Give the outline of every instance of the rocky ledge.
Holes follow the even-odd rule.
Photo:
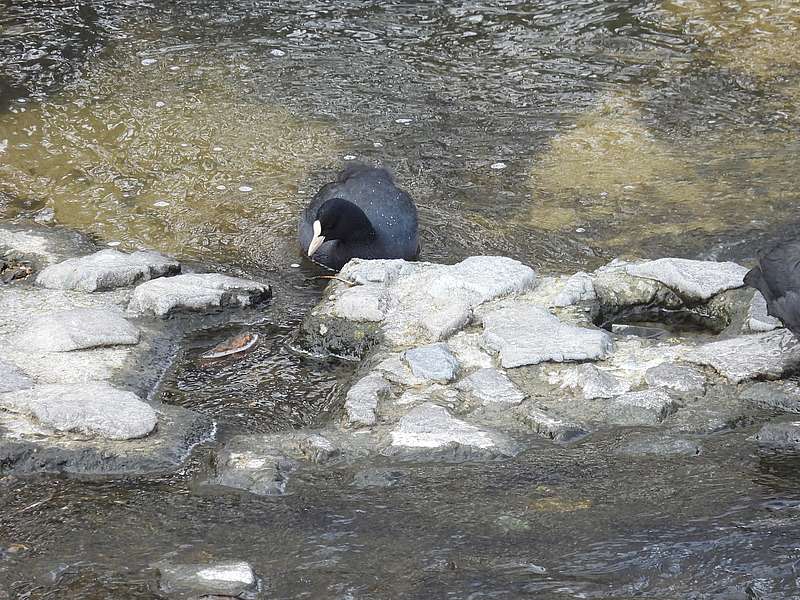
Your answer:
[[[248,309],[270,297],[269,285],[213,273],[180,273],[183,267],[176,261],[147,250],[128,254],[109,249],[99,250],[76,233],[54,228],[29,228],[0,226],[0,256],[32,265],[30,277],[12,279],[0,288],[0,468],[4,472],[66,472],[86,474],[141,473],[174,468],[187,457],[193,445],[213,437],[214,425],[208,418],[186,409],[155,401],[157,386],[179,349],[179,341],[187,331],[210,318],[221,318],[233,308]]]
[[[635,262],[615,261],[593,272],[541,278],[529,267],[506,257],[478,256],[450,266],[397,260],[351,261],[331,283],[298,332],[298,342],[311,352],[343,355],[359,361],[355,376],[344,396],[340,419],[319,430],[233,438],[222,452],[204,483],[271,495],[291,493],[293,479],[302,479],[307,472],[344,464],[372,462],[505,460],[545,444],[572,444],[598,433],[619,432],[615,452],[642,456],[701,455],[703,438],[736,428],[758,428],[781,412],[800,412],[800,388],[784,378],[800,363],[800,348],[767,312],[762,297],[742,285],[746,267],[736,264],[670,258]],[[754,448],[798,447],[795,422],[778,421],[751,437]]]

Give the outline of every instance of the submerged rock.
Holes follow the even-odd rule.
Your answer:
[[[28,388],[34,386],[31,378],[15,365],[0,358],[0,394]]]
[[[217,274],[185,274],[172,277],[152,280],[141,284],[135,288],[127,310],[134,314],[152,314],[163,317],[178,310],[205,310],[226,307],[247,307],[270,297],[272,289],[267,285],[244,279]]]
[[[677,411],[678,406],[668,393],[659,389],[649,389],[644,391],[630,392],[623,394],[603,403],[600,409],[595,412],[593,418],[605,424],[625,426],[634,426],[639,425],[650,426],[657,425],[667,417]]]
[[[800,386],[793,382],[757,382],[744,389],[740,395],[742,399],[753,403],[759,406],[791,413],[800,413]]]
[[[206,564],[158,564],[159,576],[159,591],[169,597],[182,599],[219,597],[248,599],[255,598],[258,592],[258,580],[255,573],[249,563],[241,561],[235,562],[222,562]]]
[[[410,368],[414,376],[425,381],[432,381],[444,383],[452,381],[456,378],[459,368],[458,360],[453,356],[446,343],[437,343],[410,349],[403,353],[403,358]]]
[[[204,482],[204,484],[234,488],[259,495],[268,496],[285,494],[290,474],[297,469],[297,462],[288,457],[281,449],[277,448],[268,437],[261,436],[241,435],[231,439],[216,458],[215,474]]]
[[[519,302],[510,306],[490,311],[483,315],[484,343],[487,348],[499,352],[502,366],[508,368],[536,364],[547,361],[556,362],[603,359],[613,351],[613,343],[608,333],[600,330],[578,327],[564,323],[543,308]]]
[[[74,309],[46,314],[36,317],[24,327],[17,337],[16,344],[19,349],[24,351],[61,352],[104,346],[121,345],[136,345],[140,338],[140,331],[125,319],[120,312],[104,309]]]
[[[631,264],[626,267],[628,274],[642,278],[652,279],[660,282],[678,293],[681,297],[696,301],[705,301],[723,291],[744,286],[743,278],[749,269],[732,262],[724,262],[702,261],[677,258],[663,258],[636,264]]]
[[[525,395],[508,377],[504,372],[494,368],[485,368],[475,372],[458,382],[457,387],[463,390],[482,404],[495,405],[518,405],[525,399]]]
[[[637,456],[642,455],[671,456],[678,455],[691,456],[695,456],[700,454],[702,450],[701,446],[692,440],[661,435],[654,436],[638,436],[628,440],[616,448],[616,452],[620,454]]]
[[[379,400],[389,393],[390,387],[387,381],[379,375],[371,374],[362,378],[349,389],[346,396],[345,409],[348,423],[353,426],[364,427],[375,425],[377,421],[376,413]]]
[[[34,419],[36,423],[49,430],[103,438],[110,440],[128,440],[146,436],[155,429],[158,420],[154,409],[131,392],[123,391],[104,383],[88,383],[67,385],[41,385],[28,389],[0,395],[0,405],[4,410],[22,414]]]
[[[785,449],[800,450],[800,421],[769,423],[763,426],[754,437],[757,442],[762,445]]]
[[[46,268],[37,276],[36,283],[44,287],[55,289],[68,289],[86,292],[93,292],[131,286],[144,281],[180,272],[180,263],[155,252],[143,251],[126,254],[113,249],[105,249],[84,257],[72,258]]]

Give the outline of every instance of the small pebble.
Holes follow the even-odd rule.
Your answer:
[[[496,162],[491,165],[490,168],[496,170],[501,170],[506,168],[507,166],[505,163],[501,162]]]
[[[582,227],[579,227],[575,229],[575,232],[579,233],[583,233],[587,230],[586,229]]]
[[[216,189],[222,191],[226,190],[226,186],[221,184],[216,186]]]
[[[473,37],[479,35],[475,32],[471,31],[467,31],[463,33],[462,32],[462,37],[466,38],[471,37]]]
[[[270,55],[277,57],[282,57],[287,53],[279,49],[274,49],[270,51]]]
[[[467,18],[467,20],[471,23],[479,23],[483,21],[484,17],[484,16],[480,14],[475,14],[477,15],[472,15]]]
[[[120,241],[111,241],[106,244],[110,247],[116,247],[122,244],[121,243]]]
[[[178,66],[171,66],[169,69],[172,71],[177,71],[181,68]]]
[[[19,103],[26,103],[27,101],[27,99],[25,98],[18,98],[16,101]]]
[[[334,301],[336,300],[336,296],[334,295],[330,295],[329,298],[330,301]]]
[[[157,59],[147,58],[141,60],[141,64],[144,66],[149,66],[155,64],[157,61]]]
[[[395,123],[402,124],[408,124],[412,123],[412,119],[406,118],[397,118],[399,119],[395,119]]]
[[[238,190],[241,192],[249,192],[253,191],[253,188],[250,186],[246,185],[242,185],[238,187]]]
[[[380,148],[383,147],[383,144],[379,142],[373,142],[373,146],[376,148]]]
[[[153,203],[154,208],[155,207],[160,207],[158,208],[169,206],[169,203],[165,201],[161,200]]]
[[[223,148],[219,146],[214,146],[213,148],[212,146],[212,151],[217,152],[219,152],[223,150]]]
[[[161,101],[157,101],[155,104],[156,107],[159,108],[163,107],[167,104],[165,102]]]
[[[353,155],[346,155],[342,158],[347,161],[355,160],[357,156]]]
[[[289,266],[292,268],[299,268],[300,266],[300,264],[298,263],[293,263]]]
[[[188,144],[186,143],[181,143],[180,146],[181,147],[186,148],[184,147],[188,147]]]

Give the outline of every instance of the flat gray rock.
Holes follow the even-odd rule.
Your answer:
[[[105,249],[87,256],[69,259],[46,268],[39,274],[36,280],[37,284],[47,288],[76,290],[86,292],[93,292],[135,285],[140,282],[180,272],[180,263],[155,252],[143,251],[126,254],[113,249]]]
[[[735,383],[751,379],[759,378],[778,379],[787,371],[794,368],[800,361],[800,346],[788,330],[781,329],[775,331],[741,336],[721,341],[704,344],[688,350],[683,356],[685,360],[697,364],[710,366],[729,380]]]
[[[670,363],[663,363],[649,369],[645,372],[645,380],[647,384],[653,387],[660,387],[672,390],[681,393],[697,393],[702,394],[706,386],[706,379],[705,375],[696,369],[686,366]]]
[[[791,413],[800,413],[800,386],[793,382],[786,381],[770,382],[756,382],[744,389],[740,394],[740,398],[759,406]]]
[[[506,368],[536,364],[547,361],[563,362],[568,361],[595,360],[606,358],[613,350],[613,343],[610,336],[604,331],[573,326],[562,322],[543,308],[521,303],[515,303],[510,306],[492,311],[483,315],[484,336],[484,346],[499,353],[502,366]]]
[[[30,388],[34,385],[31,378],[15,365],[0,358],[0,394]]]
[[[416,451],[415,456],[423,455],[419,451],[442,451],[462,449],[476,449],[477,453],[470,453],[469,457],[486,456],[513,456],[519,451],[512,442],[504,436],[478,427],[456,418],[445,408],[428,402],[414,408],[401,418],[397,426],[390,433],[391,442],[387,453],[394,454],[398,451]],[[434,452],[432,456],[438,458],[441,454]]]
[[[172,277],[151,280],[141,284],[135,288],[128,307],[129,312],[135,314],[153,314],[159,316],[164,316],[179,310],[188,310],[193,311],[229,307],[246,307],[268,298],[271,293],[270,286],[245,279],[216,274],[185,274]]]
[[[162,563],[157,565],[159,572],[159,592],[173,598],[182,598],[214,597],[219,596],[231,598],[254,598],[258,587],[258,581],[255,573],[249,563],[242,561],[204,564],[170,564]]]
[[[474,372],[467,377],[458,382],[457,387],[463,390],[482,404],[495,405],[508,405],[512,406],[520,404],[526,396],[508,377],[504,372],[494,368],[485,368]]]
[[[582,364],[571,367],[560,375],[562,386],[579,391],[582,397],[587,400],[602,398],[612,398],[628,391],[632,386],[630,382],[619,378],[614,375],[591,364]]]
[[[448,347],[457,359],[462,368],[468,370],[492,367],[494,364],[493,358],[486,352],[482,349],[482,334],[477,332],[471,332],[469,333],[461,331],[449,338],[447,342]]]
[[[753,333],[771,331],[775,329],[783,327],[780,320],[768,314],[766,300],[760,292],[756,290],[749,305],[742,330],[743,333]]]
[[[557,442],[563,442],[565,443],[575,441],[589,434],[589,431],[580,424],[552,413],[540,409],[535,407],[531,407],[523,414],[523,421],[527,423],[535,433],[541,436]]]
[[[144,437],[154,431],[158,420],[154,409],[131,392],[123,391],[104,383],[86,383],[62,385],[41,385],[28,389],[0,395],[0,408],[27,416],[48,430],[102,438],[110,440],[128,440]]]
[[[411,349],[403,352],[403,358],[409,366],[414,376],[424,380],[444,383],[452,381],[456,378],[459,370],[459,365],[458,361],[445,343],[436,343]]]
[[[704,301],[725,290],[738,288],[744,285],[743,278],[749,269],[732,262],[723,262],[703,261],[675,258],[663,258],[638,264],[631,264],[626,267],[628,274],[638,277],[659,281],[685,298]]]
[[[208,485],[221,486],[246,491],[257,495],[266,496],[284,495],[291,475],[298,467],[298,463],[287,456],[285,452],[272,444],[270,439],[263,436],[247,435],[233,437],[218,455],[215,462],[215,474],[202,483]]]
[[[351,426],[360,427],[368,427],[376,424],[377,420],[376,412],[379,400],[387,395],[390,390],[390,385],[384,378],[376,374],[371,374],[364,377],[354,384],[347,392],[345,403],[345,410],[347,421]]]
[[[105,309],[91,309],[83,308],[45,314],[34,318],[17,334],[16,345],[19,350],[39,352],[63,352],[96,347],[120,345],[136,345],[140,338],[140,331],[118,312]]]
[[[606,424],[624,426],[650,426],[657,425],[677,410],[678,406],[668,393],[660,389],[648,389],[648,390],[626,393],[604,402],[599,410],[594,413],[593,418],[598,421]]]
[[[768,423],[762,427],[754,437],[759,444],[778,448],[796,450],[800,449],[800,421]]]

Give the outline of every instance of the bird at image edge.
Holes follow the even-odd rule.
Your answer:
[[[323,186],[302,213],[298,229],[298,237],[301,250],[313,261],[338,272],[351,258],[378,259],[399,259],[414,260],[419,256],[418,216],[415,204],[406,192],[396,187],[388,170],[357,163],[349,164],[338,176],[336,180]]]
[[[749,271],[744,278],[744,283],[760,291],[766,301],[769,314],[777,318],[794,334],[795,338],[800,337],[800,241],[791,241],[777,244],[758,253],[758,265]]]

